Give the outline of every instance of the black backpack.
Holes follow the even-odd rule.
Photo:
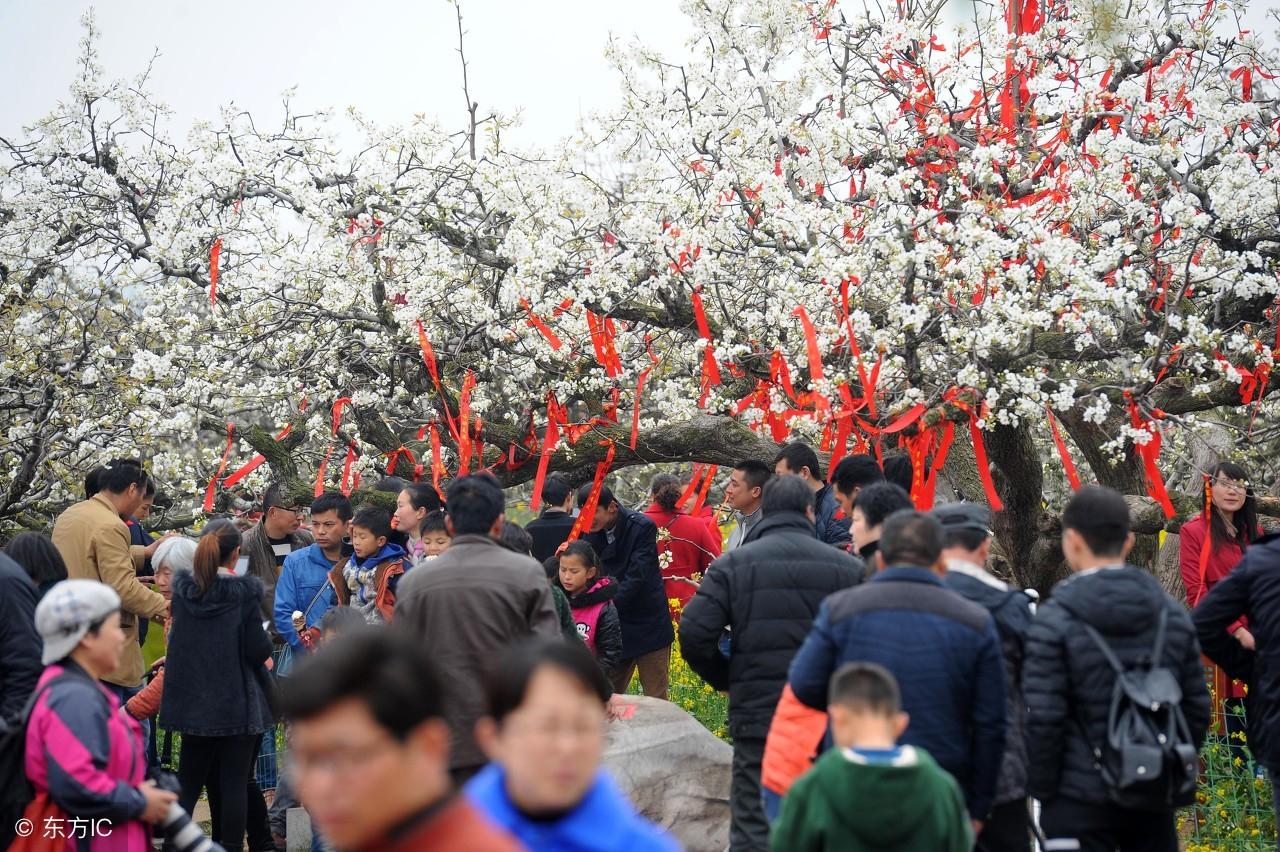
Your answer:
[[[65,672],[54,677],[33,691],[22,712],[8,719],[0,719],[0,848],[7,848],[14,838],[15,825],[22,816],[27,806],[34,798],[34,791],[25,773],[25,743],[29,717],[40,695],[55,684],[77,675],[73,672]]]
[[[1105,741],[1101,746],[1090,744],[1112,802],[1124,808],[1151,811],[1167,810],[1194,801],[1197,783],[1198,751],[1181,708],[1183,693],[1177,678],[1171,670],[1160,665],[1168,620],[1168,610],[1162,607],[1150,659],[1128,668],[1123,666],[1104,638],[1088,623],[1081,621],[1081,625],[1106,659],[1116,676],[1109,708]],[[1080,725],[1088,742],[1088,730],[1082,719]]]

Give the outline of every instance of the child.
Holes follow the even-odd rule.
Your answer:
[[[579,539],[568,543],[559,554],[559,582],[568,598],[577,632],[589,649],[595,654],[598,663],[607,673],[621,660],[622,642],[620,621],[613,600],[619,587],[613,578],[598,576],[602,565],[594,549],[587,541]]]
[[[356,629],[366,626],[367,622],[360,611],[350,606],[336,606],[327,611],[321,620],[319,644],[323,645]]]
[[[390,622],[395,601],[395,589],[408,561],[407,553],[403,548],[388,541],[391,534],[390,514],[385,510],[372,506],[364,506],[357,511],[351,523],[350,532],[354,552],[346,563],[333,569],[329,576],[340,606],[351,606],[359,610],[369,623]]]
[[[445,551],[449,546],[451,539],[445,523],[445,514],[443,510],[436,510],[427,514],[422,521],[419,528],[419,539],[424,560],[434,559]]]
[[[565,639],[576,642],[581,641],[574,622],[572,613],[567,596],[559,584],[559,554],[547,558],[543,563],[548,583],[551,587],[555,607],[562,634]]]
[[[794,784],[783,803],[781,818],[773,827],[771,846],[773,852],[796,850],[876,850],[880,852],[967,852],[974,846],[971,826],[959,785],[926,752],[911,746],[899,746],[895,743],[908,724],[908,716],[900,711],[900,694],[894,677],[882,667],[871,663],[848,663],[835,672],[830,683],[828,711],[836,747],[823,754],[814,767]]]

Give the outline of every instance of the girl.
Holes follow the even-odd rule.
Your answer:
[[[82,852],[127,852],[151,847],[149,824],[161,823],[176,796],[143,779],[146,763],[140,723],[118,710],[117,698],[97,682],[118,668],[127,640],[120,626],[120,599],[113,589],[95,581],[80,579],[61,582],[51,588],[36,608],[35,623],[44,641],[42,660],[48,666],[37,685],[37,698],[27,726],[25,744],[25,771],[37,795],[25,815],[39,826],[38,814],[62,820],[85,819],[96,821],[93,837],[66,844]],[[61,809],[60,815],[48,809],[50,804]]]
[[[411,567],[415,567],[426,558],[421,531],[422,521],[431,513],[440,509],[442,505],[439,496],[431,485],[411,484],[399,492],[396,510],[394,514],[395,528],[408,534],[406,549],[410,557]]]
[[[272,656],[272,643],[264,629],[261,614],[262,582],[252,575],[237,577],[232,570],[240,555],[241,535],[233,522],[219,518],[206,526],[193,557],[193,572],[179,571],[173,577],[172,618],[159,720],[162,727],[182,734],[178,771],[182,805],[190,814],[203,788],[209,788],[211,805],[218,808],[219,841],[229,852],[241,849],[244,841],[248,803],[246,779],[263,732],[275,725],[269,699],[266,663]]]
[[[599,577],[601,566],[600,560],[593,547],[585,541],[579,539],[568,543],[559,556],[559,582],[567,597],[575,627],[579,636],[596,657],[601,668],[607,672],[617,665],[622,653],[622,642],[620,620],[613,600],[619,587],[613,577]]]
[[[584,647],[555,639],[521,643],[503,655],[488,684],[489,716],[477,723],[477,739],[493,761],[464,788],[469,800],[493,821],[517,837],[532,852],[547,850],[583,852],[670,850],[678,848],[671,838],[639,816],[600,766],[605,745],[606,705],[611,689],[608,681]]]

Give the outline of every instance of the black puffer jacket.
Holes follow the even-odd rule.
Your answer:
[[[792,659],[806,637],[823,599],[833,592],[855,585],[863,579],[864,567],[860,560],[817,540],[813,525],[802,513],[780,512],[764,517],[753,529],[742,546],[716,559],[708,569],[697,592],[684,609],[680,624],[681,652],[691,668],[716,689],[728,690],[730,735],[737,737],[766,737]],[[727,660],[718,649],[724,627],[732,628],[732,653]]]
[[[995,803],[1002,804],[1027,797],[1028,777],[1026,734],[1026,708],[1021,689],[1021,681],[1026,635],[1032,622],[1031,598],[1021,590],[1009,587],[993,577],[980,577],[949,569],[943,581],[947,587],[987,609],[995,623],[1000,638],[1005,671],[1007,734],[997,785]]]
[[[1280,535],[1271,535],[1261,539],[1249,547],[1240,563],[1204,597],[1194,611],[1193,617],[1204,653],[1233,677],[1246,682],[1249,687],[1246,703],[1248,745],[1255,758],[1274,775],[1280,772]],[[1257,651],[1247,651],[1228,631],[1228,626],[1241,616],[1248,616],[1248,629],[1254,637]]]
[[[1109,798],[1091,749],[1104,741],[1115,676],[1104,656],[1079,623],[1088,623],[1100,633],[1126,668],[1151,655],[1160,608],[1168,610],[1167,632],[1161,664],[1175,674],[1183,692],[1181,707],[1196,745],[1202,743],[1210,717],[1210,703],[1194,627],[1185,609],[1168,595],[1148,572],[1129,566],[1072,576],[1055,587],[1052,598],[1040,607],[1027,636],[1023,673],[1023,691],[1028,710],[1027,735],[1031,794],[1042,801],[1062,796],[1088,803],[1105,804]],[[1082,736],[1081,721],[1087,728],[1088,741]]]
[[[160,726],[183,734],[214,737],[262,733],[274,724],[265,661],[272,656],[272,643],[263,626],[260,604],[265,588],[254,576],[239,577],[219,572],[207,592],[201,594],[191,571],[177,571],[173,581],[172,614],[159,719]]]
[[[604,577],[594,581],[590,588],[568,598],[571,613],[577,635],[585,641],[593,634],[592,643],[597,662],[606,673],[615,668],[622,658],[622,638],[621,625],[616,607],[613,602],[620,586],[612,577]],[[592,608],[601,603],[605,604],[595,617],[594,625],[589,624],[589,619],[582,617]]]

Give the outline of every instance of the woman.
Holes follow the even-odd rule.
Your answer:
[[[412,484],[404,487],[399,493],[397,500],[397,507],[393,517],[395,529],[408,534],[408,543],[405,549],[408,551],[412,567],[416,567],[426,558],[421,538],[421,523],[428,514],[441,508],[442,504],[434,487],[422,484]]]
[[[120,600],[114,589],[92,580],[66,580],[50,589],[36,609],[36,626],[44,641],[42,660],[48,667],[41,678],[26,733],[25,770],[38,798],[26,812],[53,815],[47,808],[49,801],[63,812],[53,818],[95,820],[92,836],[67,841],[67,848],[83,852],[126,852],[150,848],[150,826],[162,821],[176,796],[144,780],[146,761],[140,724],[120,711],[116,697],[97,682],[118,668],[127,640],[120,626]]]
[[[15,537],[5,548],[5,554],[19,564],[37,586],[41,598],[55,585],[68,578],[68,573],[62,556],[47,536],[34,532],[24,532]]]
[[[162,727],[182,734],[178,770],[182,806],[191,812],[203,788],[209,788],[211,807],[217,806],[218,840],[229,852],[243,848],[248,806],[246,780],[263,731],[275,726],[268,698],[266,661],[272,656],[272,644],[262,625],[260,603],[264,587],[255,576],[238,577],[231,571],[240,554],[241,534],[231,521],[219,519],[206,526],[194,554],[192,572],[179,572],[173,577],[172,618],[159,720]]]
[[[677,506],[682,493],[679,479],[669,474],[660,474],[651,481],[652,504],[643,513],[658,525],[658,543],[659,559],[667,599],[677,601],[672,606],[672,618],[678,623],[680,611],[695,593],[702,575],[721,551],[721,542],[711,532],[705,520],[690,516]]]
[[[522,643],[503,656],[488,684],[489,716],[477,724],[477,738],[493,762],[468,783],[465,792],[475,806],[534,852],[603,852],[615,850],[677,850],[675,841],[639,816],[600,766],[605,742],[606,706],[611,691],[608,681],[585,646],[556,640]]]
[[[172,578],[177,572],[193,570],[196,543],[185,537],[168,538],[161,543],[152,559],[155,591],[159,592],[168,601],[172,600]],[[125,704],[126,711],[137,720],[149,719],[159,711],[164,685],[164,664],[166,658],[162,657],[151,666],[155,673],[149,682]],[[172,615],[165,622],[165,633],[167,639],[172,623]]]
[[[1179,532],[1180,550],[1180,570],[1188,605],[1194,609],[1208,592],[1240,563],[1245,549],[1260,536],[1256,511],[1256,500],[1249,486],[1246,472],[1237,464],[1221,462],[1210,467],[1206,474],[1207,498],[1204,512],[1182,526]],[[1225,733],[1237,754],[1243,755],[1238,739],[1230,735],[1244,730],[1243,710],[1244,686],[1240,681],[1229,681],[1219,668],[1214,670],[1216,697],[1223,702],[1222,712],[1225,719]],[[1242,618],[1229,626],[1229,631],[1244,648],[1252,652],[1255,647],[1246,619]]]

